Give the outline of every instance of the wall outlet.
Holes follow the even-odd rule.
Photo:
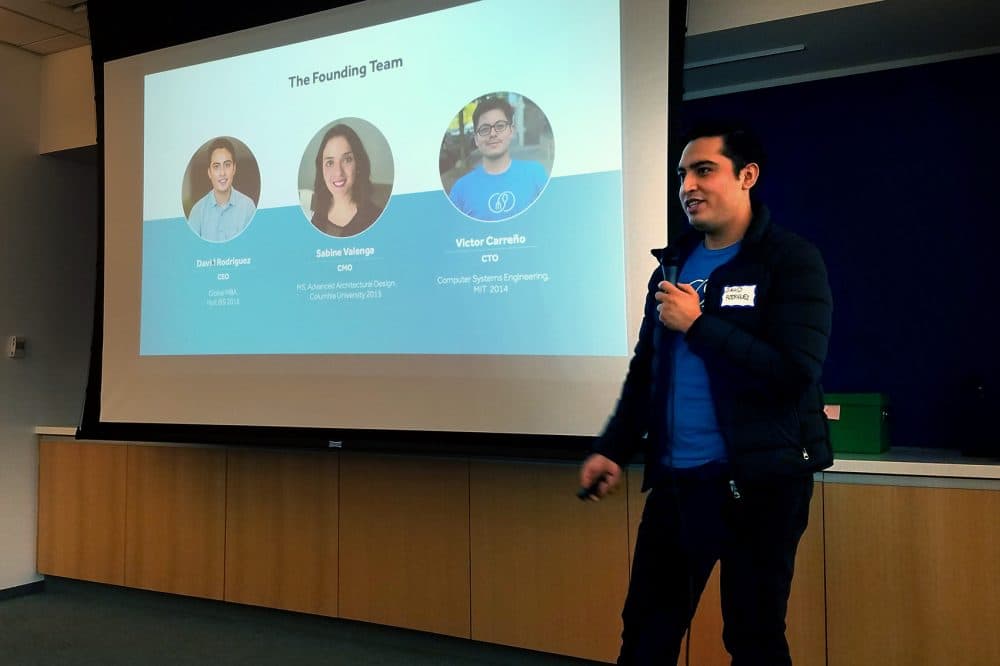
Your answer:
[[[8,358],[15,359],[24,358],[26,349],[26,338],[19,336],[9,336],[7,342],[7,354]]]

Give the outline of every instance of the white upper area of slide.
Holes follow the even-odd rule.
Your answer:
[[[621,169],[621,78],[618,0],[547,0],[485,0],[445,10],[313,40],[151,74],[144,80],[144,220],[183,217],[180,193],[184,172],[197,149],[216,136],[233,136],[248,145],[262,172],[259,209],[299,204],[298,172],[306,147],[319,130],[334,120],[351,116],[370,121],[388,140],[394,159],[394,195],[442,189],[438,157],[449,122],[462,107],[479,96],[496,91],[512,91],[531,99],[549,119],[554,139],[553,177]],[[348,77],[320,82],[321,76],[347,68]],[[146,71],[156,72],[155,53]],[[372,61],[391,64],[381,71]]]

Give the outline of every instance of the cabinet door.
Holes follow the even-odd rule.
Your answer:
[[[80,442],[69,440],[43,440],[39,446],[37,569],[42,574],[120,585],[124,583],[126,447],[122,445]]]
[[[827,595],[829,627],[829,666],[876,664],[880,666],[909,666],[920,665],[991,666],[1000,662],[1000,490],[827,483],[826,513]]]

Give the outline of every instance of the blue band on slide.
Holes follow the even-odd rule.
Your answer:
[[[473,221],[457,212],[441,190],[394,196],[380,219],[367,232],[351,238],[330,238],[314,229],[298,206],[261,210],[244,233],[229,243],[208,243],[194,236],[183,218],[147,221],[143,224],[141,355],[269,354],[483,354],[625,356],[627,352],[621,171],[553,178],[533,207],[514,219],[491,224]]]

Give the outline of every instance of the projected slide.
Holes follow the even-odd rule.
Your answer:
[[[140,355],[387,354],[621,356],[628,354],[622,194],[621,79],[618,0],[589,0],[584,14],[575,0],[486,0],[314,40],[144,76],[143,183]]]

